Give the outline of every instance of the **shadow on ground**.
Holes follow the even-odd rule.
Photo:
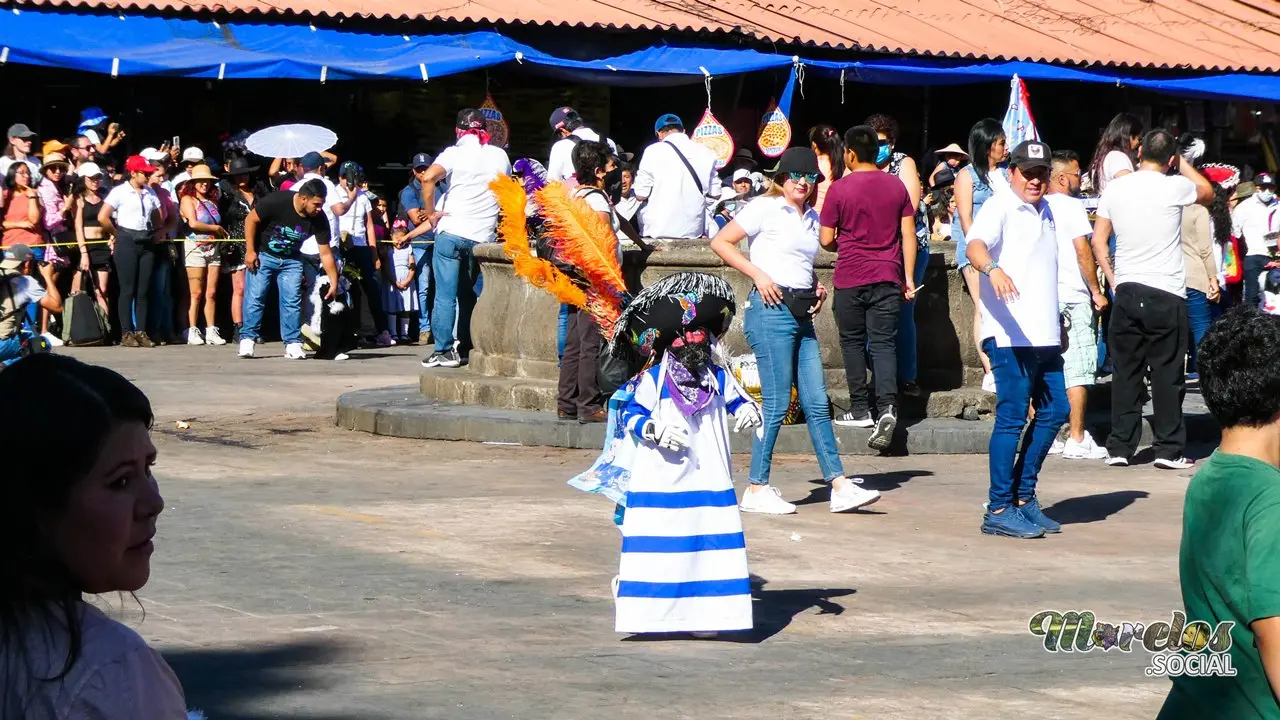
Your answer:
[[[1150,497],[1146,491],[1124,490],[1072,498],[1060,501],[1044,509],[1045,514],[1062,524],[1080,524],[1102,521],[1126,508],[1137,500]]]
[[[317,693],[326,690],[312,676],[312,670],[341,661],[344,654],[342,644],[332,641],[311,640],[302,642],[247,649],[184,650],[164,652],[163,656],[181,681],[189,708],[203,711],[210,720],[263,720],[278,716],[268,709],[280,707],[292,696],[313,690]],[[298,720],[376,720],[379,716],[362,711],[358,714],[306,713],[289,715]]]
[[[864,475],[861,486],[865,489],[884,492],[901,488],[904,484],[917,477],[927,477],[935,475],[932,471],[914,470],[905,470],[901,471]],[[793,503],[799,506],[821,503],[830,503],[830,484],[822,480],[813,480],[810,482],[818,487],[811,488],[809,496]],[[863,511],[854,511],[870,514],[883,514],[868,510]]]
[[[758,575],[751,575],[753,606],[753,628],[750,632],[723,633],[714,638],[696,638],[688,633],[668,633],[633,635],[623,639],[632,642],[675,640],[709,640],[753,644],[764,642],[789,626],[795,617],[813,608],[817,608],[819,615],[841,615],[845,607],[831,599],[854,595],[857,591],[852,588],[816,588],[773,590],[763,589],[769,582]]]

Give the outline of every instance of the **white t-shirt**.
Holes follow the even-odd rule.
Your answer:
[[[619,263],[621,263],[623,255],[622,241],[623,237],[620,220],[618,215],[603,192],[596,188],[581,186],[575,189],[573,196],[584,200],[593,211],[608,213],[610,217],[611,227],[617,240],[616,246]]]
[[[141,190],[137,190],[128,182],[114,187],[103,201],[115,209],[114,222],[118,227],[135,231],[144,232],[148,231],[153,214],[161,210],[160,200],[151,186],[146,186]]]
[[[1018,291],[1018,299],[1008,302],[998,300],[988,275],[980,277],[980,291],[983,338],[994,337],[997,347],[1061,347],[1061,329],[1057,289],[1058,245],[1054,216],[1050,205],[1042,200],[1037,207],[1025,202],[1013,192],[997,192],[983,204],[967,235],[970,242],[981,239],[987,247],[992,258],[1014,283]]]
[[[1103,158],[1103,171],[1100,180],[1100,187],[1096,189],[1100,194],[1120,172],[1127,171],[1131,172],[1135,170],[1131,157],[1127,154],[1118,150],[1112,150]]]
[[[708,148],[695,142],[683,133],[672,133],[664,141],[655,143],[646,148],[637,170],[634,185],[635,196],[649,200],[639,211],[641,230],[647,238],[699,238],[707,235],[708,210],[711,203],[718,201],[722,182],[715,170],[716,155]],[[682,153],[694,170],[702,186],[701,190],[677,152]]]
[[[434,162],[446,171],[447,189],[434,208],[444,213],[436,228],[436,233],[447,233],[479,243],[495,242],[499,210],[497,200],[488,185],[500,175],[511,175],[511,165],[506,152],[496,146],[483,144],[473,135],[464,135],[457,142],[440,153]]]
[[[1247,249],[1245,254],[1253,256],[1267,256],[1276,246],[1275,232],[1280,231],[1280,203],[1274,202],[1266,206],[1254,195],[1240,202],[1232,213],[1233,234],[1245,239]]]
[[[367,217],[372,211],[372,205],[365,193],[359,193],[350,206],[347,213],[339,218],[340,230],[349,234],[353,246],[363,247],[368,245],[367,230]],[[349,197],[344,191],[344,196]],[[339,192],[343,191],[339,186]]]
[[[1114,271],[1117,288],[1127,283],[1136,283],[1185,298],[1185,261],[1181,245],[1182,208],[1196,203],[1197,187],[1191,180],[1182,176],[1168,176],[1153,170],[1140,170],[1112,181],[1102,195],[1096,216],[1111,220],[1116,237]]]
[[[747,234],[751,262],[766,272],[773,281],[780,286],[792,289],[808,289],[814,285],[814,261],[819,249],[820,218],[818,212],[809,206],[802,216],[783,197],[757,197],[745,204],[733,219]]]
[[[316,173],[307,173],[291,186],[290,190],[295,192],[304,184],[314,179],[320,180],[326,186],[326,196],[323,209],[330,226],[330,247],[335,248],[339,246],[341,241],[338,218],[332,210],[332,206],[346,201],[346,193],[328,178]],[[307,238],[298,249],[301,254],[316,257],[319,253],[317,240],[314,235]]]
[[[38,182],[41,174],[41,163],[35,158],[29,158],[25,161],[30,169],[32,174],[31,182],[34,183]],[[15,161],[14,159],[7,156],[0,156],[0,176],[4,176]]]
[[[1058,247],[1058,301],[1062,306],[1093,302],[1087,284],[1081,273],[1074,241],[1080,237],[1089,238],[1093,232],[1082,200],[1062,193],[1045,195],[1054,217]]]
[[[575,173],[572,162],[572,152],[578,143],[569,138],[563,138],[554,143],[551,149],[547,165],[547,182],[563,181],[575,178]],[[572,131],[572,135],[582,140],[589,141],[601,142],[603,138],[595,131],[586,127],[581,127]],[[607,143],[613,153],[617,152],[615,143],[610,139],[606,138],[602,141]]]
[[[38,302],[47,294],[45,289],[34,277],[19,275],[8,276],[9,286],[15,305],[19,307]]]

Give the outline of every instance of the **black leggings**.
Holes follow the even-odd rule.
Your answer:
[[[121,228],[118,233],[114,249],[114,256],[119,286],[119,296],[117,306],[118,325],[123,333],[135,332],[135,318],[137,327],[146,330],[149,288],[155,261],[155,249],[151,234]]]

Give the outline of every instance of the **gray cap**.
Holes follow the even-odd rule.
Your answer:
[[[27,260],[31,254],[28,246],[24,244],[15,244],[3,250],[3,257],[0,261],[0,270],[10,271],[19,269]]]
[[[31,130],[27,125],[20,123],[16,123],[9,127],[6,137],[10,137],[27,138],[36,137],[37,134]]]

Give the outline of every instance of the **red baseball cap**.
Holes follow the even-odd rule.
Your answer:
[[[151,165],[149,161],[140,155],[133,155],[126,158],[125,168],[128,173],[141,172],[150,174],[156,172],[157,168]]]

